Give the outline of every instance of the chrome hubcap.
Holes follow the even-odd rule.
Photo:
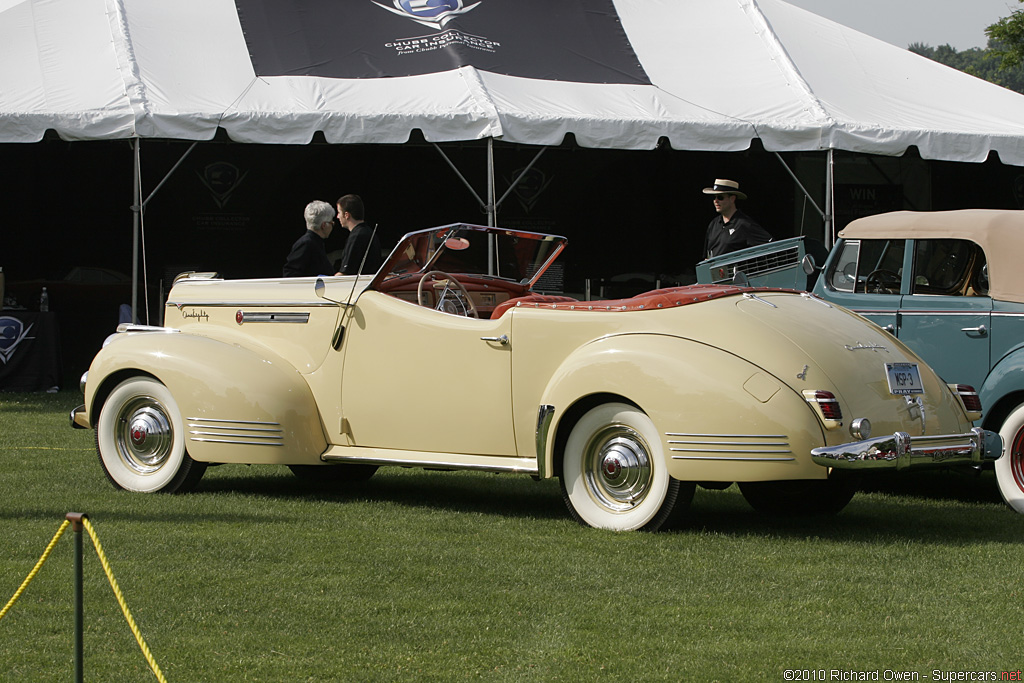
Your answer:
[[[591,496],[604,507],[614,511],[627,511],[641,503],[649,491],[652,475],[650,450],[641,435],[625,425],[610,425],[594,435],[588,444],[583,461],[584,477]]]
[[[140,474],[150,474],[159,470],[165,463],[171,452],[173,441],[173,428],[164,408],[156,399],[146,396],[141,396],[128,401],[121,409],[118,415],[115,438],[118,452],[123,462],[134,471]]]

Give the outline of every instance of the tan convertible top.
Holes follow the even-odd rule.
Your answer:
[[[844,239],[963,239],[973,241],[983,249],[988,264],[989,294],[993,299],[1024,303],[1024,269],[1020,265],[1024,250],[1024,211],[1005,210],[970,209],[951,211],[923,212],[902,211],[876,215],[854,220],[838,234]]]

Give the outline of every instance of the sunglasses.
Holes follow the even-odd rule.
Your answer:
[[[727,194],[716,194],[714,197],[714,201],[723,201],[727,198],[735,195]]]

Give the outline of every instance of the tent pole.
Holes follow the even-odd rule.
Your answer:
[[[825,242],[826,247],[831,250],[835,242],[834,227],[834,149],[829,148],[827,152],[825,190],[825,211],[824,216]]]
[[[134,140],[133,179],[133,203],[131,207],[133,214],[132,290],[131,311],[132,323],[137,322],[138,288],[138,262],[141,204],[141,174],[140,151],[140,138],[136,136]]]
[[[796,175],[790,168],[782,157],[777,151],[775,155],[780,162],[803,193],[806,198],[814,207],[817,212],[824,218],[825,214]],[[801,224],[801,234],[803,231],[803,227]]]
[[[493,137],[487,138],[487,180],[488,184],[487,191],[488,201],[487,205],[488,223],[489,227],[493,227],[496,225],[495,188],[494,159]]]

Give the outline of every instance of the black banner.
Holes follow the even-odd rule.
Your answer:
[[[623,29],[611,0],[235,0],[254,70],[258,76],[302,75],[351,79],[397,77],[448,71],[470,65],[486,72],[536,79],[593,83],[650,84]]]

